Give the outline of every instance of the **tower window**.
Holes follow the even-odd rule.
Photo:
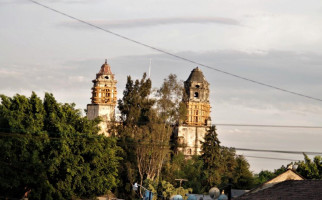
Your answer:
[[[196,85],[196,88],[200,88],[200,85]]]
[[[195,92],[194,95],[195,98],[198,98],[199,97],[199,93],[197,92]]]
[[[105,76],[105,79],[109,79],[109,77],[107,76]]]

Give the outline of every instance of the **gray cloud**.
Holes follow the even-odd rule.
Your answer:
[[[305,94],[319,98],[322,98],[320,94],[322,71],[319,69],[322,64],[322,57],[316,54],[279,51],[271,51],[263,53],[248,53],[237,51],[227,51],[202,52],[204,53],[190,52],[182,52],[177,54],[216,68],[222,70],[255,80],[276,86],[296,92]],[[81,88],[90,90],[91,85],[91,81],[95,76],[104,60],[91,59],[85,60],[69,61],[51,66],[40,66],[34,65],[30,66],[14,63],[10,66],[0,67],[0,91],[9,89],[20,88],[27,90],[34,90],[41,86],[44,90],[53,89],[58,90],[62,88],[73,90]],[[248,82],[217,72],[213,70],[201,67],[211,87],[211,99],[216,103],[238,105],[260,110],[272,108],[294,110],[298,112],[306,111],[313,112],[321,110],[319,103],[311,100],[278,91]],[[119,95],[123,89],[126,81],[126,76],[130,75],[134,78],[140,78],[144,72],[148,71],[150,57],[152,60],[152,66],[151,77],[153,81],[153,86],[157,87],[162,84],[163,79],[171,73],[177,74],[179,79],[184,80],[188,77],[191,70],[196,67],[195,65],[160,54],[150,54],[152,55],[118,57],[110,59],[109,62],[118,81]],[[51,71],[49,77],[47,71]]]
[[[210,100],[212,109],[211,116],[214,123],[265,124],[306,125],[318,126],[321,122],[322,116],[321,103],[300,97],[274,90],[235,78],[206,68],[200,67],[210,84],[211,96]],[[178,55],[215,67],[219,69],[297,92],[321,98],[322,76],[322,56],[317,54],[280,51],[272,51],[256,53],[249,53],[238,51],[228,50],[224,51],[198,52],[179,52]],[[50,65],[24,65],[17,63],[0,67],[0,94],[11,95],[21,93],[29,95],[33,89],[41,96],[44,91],[52,92],[60,102],[76,102],[77,108],[84,109],[90,101],[92,82],[104,61],[104,57],[100,59],[94,58],[93,59],[75,60],[66,61]],[[265,129],[245,127],[239,127],[237,131],[235,127],[218,127],[218,134],[223,145],[239,147],[274,149],[284,149],[294,150],[298,147],[304,150],[319,151],[320,145],[320,130],[276,129]],[[112,71],[117,79],[118,97],[121,98],[127,76],[131,75],[133,79],[141,78],[142,74],[148,71],[150,57],[152,60],[151,76],[153,87],[159,87],[165,77],[172,73],[176,74],[179,80],[186,80],[191,70],[197,66],[162,54],[148,54],[150,55],[114,57],[108,60]],[[259,163],[255,171],[260,170],[259,165],[265,169],[269,168]],[[275,162],[271,166],[278,167],[283,163]],[[301,156],[295,159],[302,159]]]
[[[140,19],[120,20],[89,20],[86,22],[92,23],[99,26],[107,28],[136,28],[141,27],[154,26],[174,24],[185,24],[189,23],[200,24],[213,24],[236,25],[241,25],[240,22],[234,19],[229,18],[217,17],[173,17],[171,18],[144,18]],[[61,24],[59,25],[74,28],[87,28],[78,22],[70,21],[69,21]]]

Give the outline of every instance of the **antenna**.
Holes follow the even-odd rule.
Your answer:
[[[150,61],[149,68],[148,77],[150,78],[151,73],[152,59],[150,57]]]

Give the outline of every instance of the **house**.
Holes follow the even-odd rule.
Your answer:
[[[322,180],[305,180],[302,176],[297,173],[290,166],[285,172],[270,180],[257,187],[242,195],[233,200],[249,200],[253,199],[260,200],[276,200],[293,199],[291,200],[298,199],[322,199]],[[321,193],[321,198],[315,198],[315,194]],[[306,198],[310,196],[312,198]],[[313,192],[314,194],[309,194]]]
[[[322,180],[288,180],[281,182],[277,183],[265,189],[260,190],[256,192],[250,192],[243,195],[234,199],[235,200],[304,200],[302,199],[309,200],[322,200]]]

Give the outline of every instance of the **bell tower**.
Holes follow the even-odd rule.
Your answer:
[[[101,66],[100,70],[96,75],[96,79],[93,80],[91,103],[87,105],[87,117],[91,120],[97,117],[102,117],[102,121],[99,125],[101,129],[100,133],[109,136],[108,130],[111,125],[111,123],[115,118],[115,108],[117,101],[117,90],[116,85],[117,81],[114,78],[114,74],[112,74],[109,64],[107,64],[107,60],[105,60],[105,63]]]
[[[187,109],[187,113],[186,120],[183,124],[179,124],[179,125],[175,131],[175,135],[177,136],[178,147],[178,151],[182,152],[186,157],[190,157],[193,155],[200,155],[201,151],[201,143],[204,139],[205,135],[209,129],[211,125],[210,111],[211,109],[209,98],[210,91],[209,90],[209,84],[206,80],[201,70],[198,67],[192,70],[188,78],[184,83],[185,97],[183,101],[186,105]]]
[[[209,84],[206,80],[201,70],[197,67],[197,68],[193,69],[190,75],[186,81],[184,82],[184,86],[186,95],[186,99],[183,100],[186,104],[188,112],[187,113],[187,119],[184,123],[188,125],[199,126],[205,126],[209,124],[211,124],[210,121],[210,113],[209,90]]]

